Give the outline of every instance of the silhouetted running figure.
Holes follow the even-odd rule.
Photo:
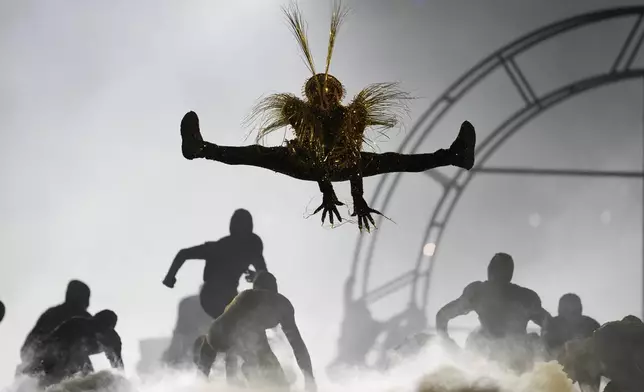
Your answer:
[[[391,351],[397,348],[406,341],[409,337],[421,332],[427,325],[427,321],[425,313],[415,303],[406,310],[389,321],[385,332],[386,336],[383,342],[380,350],[380,354],[375,364],[377,369],[385,369],[390,367],[390,357]]]
[[[594,381],[601,376],[608,378],[610,381],[603,392],[641,392],[644,385],[644,323],[638,318],[631,315],[619,321],[610,322],[603,325],[593,333],[592,337],[581,340],[574,340],[567,343],[563,352],[559,359],[571,379],[579,382],[584,391],[599,392],[599,387]]]
[[[263,254],[263,244],[259,236],[253,233],[253,222],[251,214],[246,209],[239,209],[234,212],[230,222],[230,235],[213,242],[208,242],[194,247],[183,249],[177,254],[162,284],[170,288],[174,287],[178,271],[187,260],[204,260],[203,285],[200,294],[200,303],[206,313],[214,319],[221,315],[225,308],[236,295],[240,278],[251,265],[258,271],[267,269]]]
[[[183,364],[192,364],[193,356],[192,352],[195,340],[200,336],[206,333],[213,319],[203,310],[198,295],[193,295],[182,299],[178,306],[177,319],[171,342],[169,346],[164,353],[162,359],[163,362],[172,366],[179,366]]]
[[[317,390],[309,353],[296,324],[293,305],[286,297],[279,293],[275,277],[267,272],[259,272],[253,283],[253,289],[243,291],[230,304],[222,315],[213,322],[207,335],[199,338],[195,343],[198,354],[194,359],[200,369],[207,377],[218,353],[231,351],[240,356],[244,362],[242,369],[250,386],[271,386],[288,388],[288,383],[281,365],[270,347],[266,335],[266,330],[280,325],[293,350],[297,362],[304,375],[306,389],[311,392]]]
[[[31,354],[38,348],[40,340],[46,337],[56,328],[64,322],[74,317],[92,317],[87,311],[89,306],[90,298],[90,288],[84,283],[78,280],[73,280],[68,283],[66,294],[65,302],[59,305],[49,308],[40,316],[35,325],[28,335],[21,349],[21,361],[28,362]]]
[[[436,330],[442,337],[450,339],[448,333],[448,322],[452,319],[475,311],[481,324],[477,330],[471,333],[467,340],[467,347],[502,363],[519,372],[526,370],[531,365],[534,354],[534,339],[526,333],[529,320],[542,327],[552,316],[542,307],[540,298],[534,291],[511,283],[515,263],[510,255],[503,253],[497,253],[490,262],[488,268],[488,280],[483,282],[478,281],[469,284],[460,297],[444,306],[436,315]]]
[[[597,321],[592,318],[582,314],[583,309],[581,299],[575,294],[570,293],[563,295],[560,299],[558,309],[558,315],[550,320],[547,325],[542,334],[545,345],[552,357],[557,357],[559,351],[564,347],[565,343],[572,340],[591,337],[594,331],[598,329],[600,325]]]
[[[118,334],[114,329],[117,323],[117,316],[112,310],[104,310],[91,317],[74,317],[64,322],[42,341],[39,350],[25,368],[25,373],[36,376],[40,376],[43,383],[48,385],[59,382],[76,374],[88,374],[94,371],[90,358],[91,355],[104,353],[113,368],[123,369],[123,364],[121,353],[121,340]]]
[[[371,213],[381,213],[369,207],[363,196],[363,178],[394,172],[421,172],[444,166],[453,166],[469,170],[474,166],[475,128],[467,121],[462,123],[458,136],[448,149],[440,149],[432,153],[416,154],[384,153],[380,154],[362,151],[363,144],[368,140],[365,133],[370,128],[383,132],[396,126],[410,96],[399,89],[396,83],[375,83],[362,89],[349,104],[344,105],[342,101],[346,93],[344,86],[338,79],[328,72],[337,31],[346,12],[340,8],[336,8],[332,18],[326,69],[324,73],[316,73],[309,48],[302,16],[296,7],[285,12],[312,75],[306,82],[304,88],[304,100],[290,93],[271,94],[259,102],[251,117],[261,119],[258,140],[270,133],[285,127],[291,127],[295,136],[283,146],[273,147],[254,145],[238,147],[217,145],[203,140],[199,126],[199,120],[195,112],[186,113],[181,123],[182,153],[186,159],[202,158],[231,165],[243,165],[259,167],[283,174],[299,180],[317,182],[323,197],[322,203],[314,213],[322,212],[322,222],[327,214],[332,225],[336,218],[342,220],[337,208],[341,203],[336,196],[332,182],[350,181],[354,210],[352,216],[356,216],[360,230],[365,225],[368,231],[374,222]]]
[[[4,303],[0,301],[0,322],[4,319],[5,313],[5,307]]]
[[[352,295],[355,282],[355,278],[352,276],[345,281],[343,296],[344,314],[340,330],[340,334],[337,344],[337,357],[325,368],[330,377],[336,377],[344,367],[352,368],[366,366],[366,357],[375,344],[378,338],[385,329],[388,324],[374,319],[370,311],[364,298],[355,300]]]

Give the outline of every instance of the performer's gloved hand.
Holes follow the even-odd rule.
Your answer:
[[[322,210],[321,220],[323,224],[328,214],[329,220],[332,225],[334,224],[334,216],[339,222],[343,221],[337,207],[345,204],[340,202],[337,197],[332,187],[323,184],[319,186],[323,193],[323,199],[322,204],[313,212],[313,216]]]
[[[371,227],[375,228],[375,221],[371,215],[372,213],[380,215],[383,214],[376,210],[369,207],[367,203],[362,196],[356,195],[353,196],[354,202],[354,212],[350,215],[358,217],[358,225],[360,230],[364,228],[369,232],[371,229]]]
[[[173,288],[176,282],[176,278],[172,276],[166,276],[163,281],[163,283],[166,287],[171,288]]]

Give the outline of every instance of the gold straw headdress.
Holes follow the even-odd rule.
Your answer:
[[[315,150],[319,158],[322,153],[325,161],[330,153],[337,156],[332,160],[337,162],[349,149],[354,158],[358,156],[363,142],[369,142],[364,137],[363,132],[366,127],[377,127],[384,130],[395,127],[398,123],[402,114],[407,112],[407,107],[404,102],[412,97],[400,90],[397,83],[377,83],[368,86],[358,93],[348,108],[348,117],[340,133],[344,139],[334,150],[323,153],[325,149],[321,146],[324,136],[315,124],[310,102],[306,102],[292,94],[286,93],[273,94],[265,97],[259,101],[246,121],[260,120],[257,138],[258,142],[271,132],[289,125],[298,125],[293,127],[298,144],[303,147]],[[314,87],[320,95],[320,101],[324,109],[328,107],[327,92],[329,87],[337,89],[343,99],[345,92],[344,87],[336,78],[329,74],[330,66],[337,35],[340,27],[349,10],[341,5],[341,1],[336,0],[333,6],[324,74],[317,74],[306,31],[306,24],[297,3],[291,3],[289,7],[282,8],[291,31],[295,37],[305,63],[312,75],[305,84],[303,94],[310,99]]]

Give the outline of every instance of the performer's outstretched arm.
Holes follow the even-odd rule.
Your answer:
[[[204,260],[206,256],[208,244],[204,244],[193,247],[180,250],[175,257],[163,281],[164,285],[170,288],[173,288],[176,281],[176,275],[180,269],[187,260]]]

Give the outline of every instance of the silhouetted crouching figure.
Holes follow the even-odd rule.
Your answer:
[[[26,374],[41,376],[43,383],[48,385],[59,382],[64,379],[79,373],[85,375],[94,371],[90,358],[91,355],[104,353],[113,368],[123,369],[123,364],[121,353],[121,340],[115,329],[117,318],[116,314],[110,310],[104,310],[89,318],[75,317],[63,323],[41,342],[41,348],[26,367]]]
[[[169,346],[163,354],[162,361],[168,365],[177,366],[192,364],[193,356],[192,350],[196,338],[206,333],[212,321],[212,319],[203,309],[200,303],[199,295],[184,297],[180,302],[178,308],[176,325],[173,334],[172,339]]]
[[[488,267],[488,280],[483,282],[478,281],[469,284],[460,297],[444,306],[436,315],[436,324],[439,335],[449,339],[448,330],[448,322],[452,319],[469,313],[473,311],[477,313],[481,325],[477,330],[471,333],[467,340],[467,348],[478,352],[491,359],[496,360],[519,372],[523,372],[531,366],[536,346],[534,338],[527,333],[527,326],[530,320],[542,327],[551,316],[543,309],[539,296],[533,291],[511,283],[515,263],[510,255],[498,252],[491,260]]]
[[[374,319],[364,299],[354,299],[352,294],[355,282],[355,278],[351,275],[344,284],[344,316],[340,329],[340,335],[338,339],[337,356],[335,360],[327,366],[326,372],[332,377],[336,377],[344,367],[350,368],[366,366],[366,357],[377,341],[378,338],[386,328],[386,323]]]
[[[46,337],[59,326],[64,322],[74,317],[92,317],[87,311],[90,301],[90,288],[84,283],[78,280],[73,280],[68,283],[66,294],[65,302],[59,305],[49,308],[40,316],[35,325],[26,338],[21,350],[21,360],[26,363],[34,352],[39,350],[40,341]]]
[[[250,386],[271,386],[288,388],[288,383],[283,370],[266,337],[266,330],[281,325],[283,331],[293,349],[297,363],[304,374],[306,389],[311,392],[317,390],[309,353],[296,324],[294,316],[294,309],[290,301],[284,296],[278,293],[277,284],[274,276],[267,272],[259,272],[254,280],[253,289],[241,292],[230,304],[222,315],[214,321],[207,335],[198,339],[196,344],[200,351],[195,360],[200,370],[207,376],[218,353],[231,351],[240,356],[244,362],[242,369]]]
[[[581,385],[584,392],[588,391],[599,392],[599,387],[594,381],[602,375],[610,380],[603,392],[641,392],[644,385],[644,323],[638,318],[634,316],[627,316],[623,320],[606,323],[593,333],[592,337],[581,340],[574,340],[566,343],[565,348],[559,359],[570,378],[576,381]]]
[[[566,342],[573,340],[591,337],[594,331],[598,329],[600,325],[597,321],[592,318],[582,314],[583,309],[581,299],[575,294],[569,293],[564,295],[560,299],[558,309],[558,315],[550,320],[542,335],[545,345],[552,357],[557,357],[560,350],[562,350]]]

